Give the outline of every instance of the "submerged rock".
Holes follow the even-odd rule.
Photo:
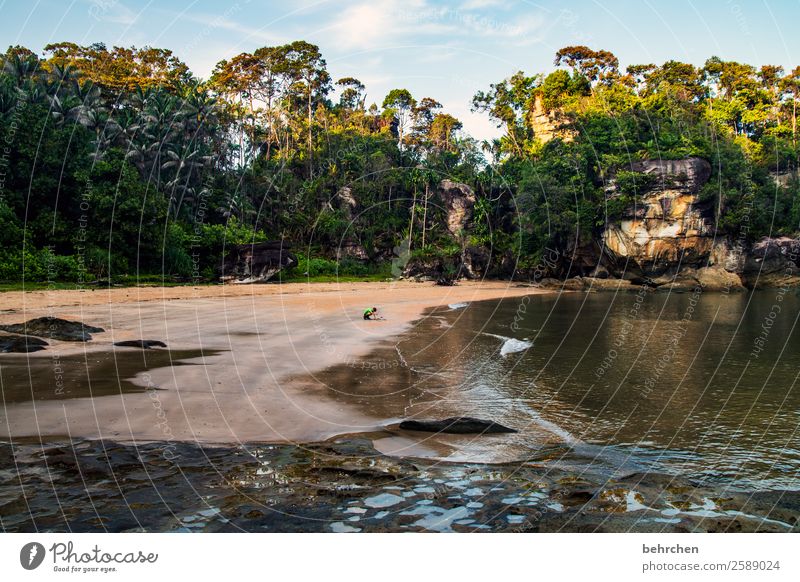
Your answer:
[[[15,333],[66,341],[77,341],[86,342],[92,339],[92,333],[100,333],[106,331],[101,328],[87,325],[81,322],[74,322],[49,316],[34,319],[18,324],[0,325],[0,330]]]
[[[153,349],[157,347],[166,348],[167,346],[165,343],[158,340],[128,340],[124,341],[116,342],[112,345],[119,347],[132,347],[144,349]]]
[[[516,433],[518,431],[495,422],[467,417],[454,417],[441,420],[432,420],[428,421],[414,420],[407,420],[400,423],[399,428],[403,430],[410,430],[426,432],[437,432],[455,434],[464,434],[485,433],[489,434],[506,433]]]
[[[24,335],[2,335],[0,338],[0,353],[29,353],[44,350],[48,343],[41,339]]]

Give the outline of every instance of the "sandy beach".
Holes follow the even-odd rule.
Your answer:
[[[452,288],[404,281],[388,283],[301,283],[252,286],[152,287],[98,290],[11,292],[0,295],[0,323],[15,323],[46,315],[83,322],[106,329],[86,343],[52,341],[45,352],[1,356],[4,378],[29,374],[30,395],[5,403],[0,418],[0,437],[67,436],[74,438],[109,438],[121,441],[190,441],[206,443],[267,442],[312,442],[340,434],[371,431],[394,419],[375,418],[343,398],[331,398],[320,381],[316,386],[314,374],[330,366],[350,363],[409,328],[429,307],[546,292],[506,282],[466,282]],[[132,339],[164,340],[170,352],[145,351],[112,346],[114,342]],[[363,321],[362,309],[376,304],[385,320]]]

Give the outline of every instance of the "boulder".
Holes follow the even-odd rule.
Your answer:
[[[261,243],[238,245],[234,246],[225,258],[222,265],[221,279],[223,282],[246,283],[266,282],[283,269],[296,265],[298,261],[294,255],[290,253],[287,246],[281,241],[270,241]]]
[[[586,289],[592,291],[635,291],[640,288],[628,280],[604,277],[605,278],[593,277],[583,277],[583,284]]]
[[[725,292],[734,291],[744,291],[745,289],[740,276],[736,273],[727,270],[721,266],[710,266],[696,270],[695,277],[698,282],[705,291],[721,291]]]
[[[0,325],[0,330],[8,332],[65,341],[75,341],[86,342],[92,339],[92,333],[100,333],[106,331],[101,328],[87,325],[81,322],[74,322],[48,316],[34,319],[18,324]]]
[[[116,342],[112,345],[119,347],[131,347],[143,349],[153,349],[157,347],[166,348],[167,346],[165,343],[158,340],[126,340],[124,341]]]
[[[23,335],[0,335],[0,353],[29,353],[44,350],[48,343],[39,338]]]
[[[469,417],[454,417],[441,420],[431,420],[427,421],[419,420],[407,420],[400,423],[399,428],[403,430],[456,434],[483,434],[514,433],[519,432],[515,430],[492,421],[477,419]]]

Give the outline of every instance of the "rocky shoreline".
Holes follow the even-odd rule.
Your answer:
[[[235,447],[156,442],[134,446],[111,441],[63,440],[42,444],[33,440],[0,443],[0,465],[17,468],[0,470],[0,524],[5,532],[161,531],[366,532],[436,531],[487,532],[784,532],[799,530],[800,491],[741,492],[662,474],[630,473],[605,479],[594,472],[556,466],[566,451],[554,448],[524,462],[497,464],[450,463],[411,458],[396,458],[379,454],[365,437],[347,437],[303,445],[254,443]]]
[[[742,291],[750,289],[800,286],[800,239],[783,236],[768,236],[753,240],[749,235],[750,207],[746,208],[740,235],[736,239],[719,231],[716,218],[717,209],[707,199],[706,190],[711,187],[712,169],[708,161],[697,156],[676,160],[652,159],[633,162],[610,173],[604,182],[605,198],[609,209],[605,226],[556,248],[547,248],[536,266],[521,265],[518,256],[508,253],[498,255],[493,248],[471,244],[464,235],[475,222],[475,194],[467,185],[443,180],[436,191],[443,202],[448,230],[461,246],[461,253],[450,256],[414,257],[404,267],[402,276],[419,281],[452,282],[459,279],[501,278],[552,289],[579,290],[615,290],[647,288],[675,291]],[[785,186],[776,181],[776,189]]]

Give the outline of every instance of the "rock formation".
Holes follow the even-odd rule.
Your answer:
[[[224,259],[222,267],[221,280],[225,282],[246,283],[266,282],[282,269],[292,266],[297,265],[297,258],[289,252],[282,241],[270,241],[260,243],[239,245],[235,246]]]
[[[345,186],[339,189],[336,194],[336,199],[339,207],[344,217],[348,221],[349,225],[346,237],[336,250],[336,258],[339,262],[344,259],[353,259],[361,261],[367,261],[369,256],[364,246],[358,238],[357,234],[353,229],[354,212],[357,206],[357,201],[354,196],[350,187]]]
[[[541,95],[537,95],[534,99],[534,105],[529,114],[529,124],[533,131],[536,138],[545,143],[555,138],[559,138],[566,142],[571,142],[575,136],[575,131],[565,127],[565,120],[562,112],[557,109],[547,110],[544,105],[543,100]]]
[[[743,280],[748,287],[800,286],[800,270],[797,265],[800,261],[800,240],[787,237],[771,238],[765,237],[754,243],[745,256],[741,272]]]
[[[641,196],[641,203],[628,208],[619,222],[610,224],[604,231],[603,242],[607,251],[616,258],[615,273],[626,277],[653,278],[670,275],[670,271],[685,268],[706,266],[715,243],[713,223],[699,205],[697,195],[700,189],[708,180],[711,174],[710,164],[706,160],[694,157],[681,160],[647,160],[630,164],[630,171],[640,173],[651,177],[651,184]],[[609,190],[611,197],[619,195],[613,187]]]
[[[132,347],[134,348],[145,349],[166,348],[167,346],[164,342],[157,340],[126,340],[124,341],[115,342],[113,345],[119,347]]]
[[[73,341],[86,342],[92,339],[92,333],[100,333],[105,331],[101,328],[87,325],[81,322],[75,322],[48,316],[32,319],[18,324],[0,325],[0,330],[12,333],[46,338],[64,341]]]
[[[442,201],[446,214],[446,224],[449,232],[460,240],[463,240],[468,225],[471,221],[473,216],[473,211],[476,200],[475,194],[471,188],[464,184],[454,182],[446,179],[441,181],[439,188],[437,193]]]
[[[485,420],[468,417],[454,417],[441,420],[432,420],[428,421],[416,420],[407,420],[400,423],[399,428],[403,430],[457,434],[487,434],[516,433],[516,430],[492,421]]]
[[[22,335],[0,335],[0,353],[29,353],[44,350],[48,343],[41,339],[30,336]]]

